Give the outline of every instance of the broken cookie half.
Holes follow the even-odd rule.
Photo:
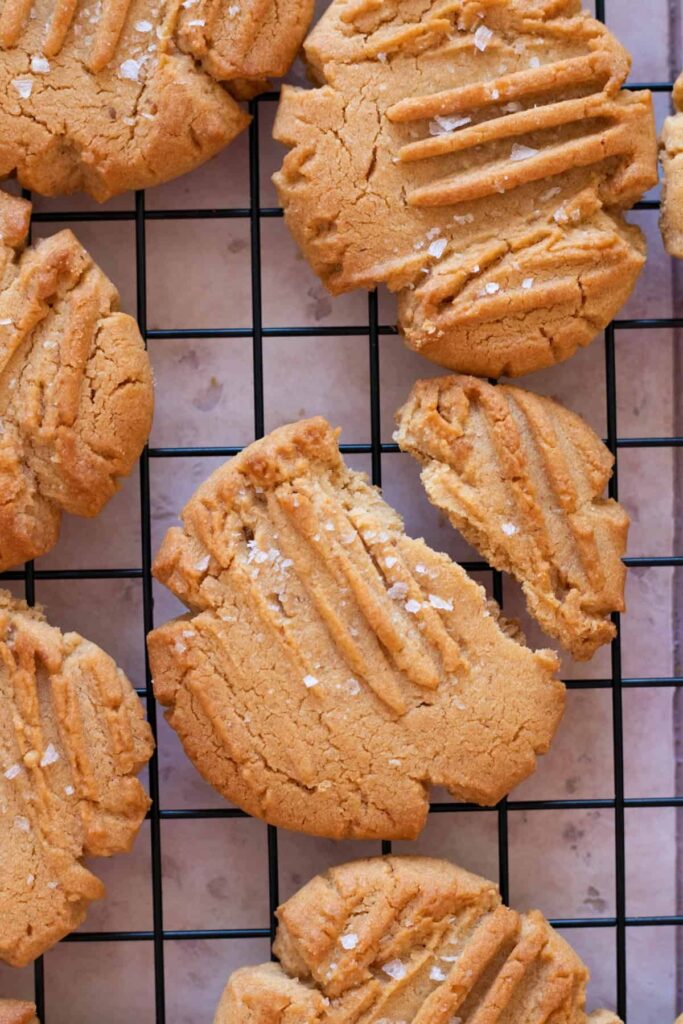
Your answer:
[[[615,462],[611,453],[581,418],[556,402],[512,386],[495,386],[474,377],[444,377],[416,382],[405,406],[397,413],[397,442],[423,465],[421,478],[431,502],[444,512],[459,531],[496,568],[512,573],[522,586],[530,611],[542,628],[582,661],[616,636],[610,613],[624,610],[625,567],[622,561],[630,520],[619,503],[603,496]]]
[[[0,191],[0,493],[0,571],[45,553],[57,542],[62,512],[89,517],[96,516],[118,489],[121,478],[130,473],[150,432],[153,407],[153,385],[149,360],[135,319],[119,311],[119,293],[70,231],[65,230],[24,249],[29,227],[31,204]]]
[[[149,635],[149,651],[156,695],[195,766],[219,792],[251,814],[286,828],[337,838],[414,838],[426,820],[429,786],[442,785],[460,799],[492,805],[534,770],[537,755],[547,751],[563,711],[564,687],[554,676],[558,661],[551,651],[530,651],[479,586],[452,560],[404,534],[402,521],[361,474],[348,470],[337,447],[337,433],[320,417],[277,429],[211,475],[182,511],[183,527],[169,529],[154,564],[154,573],[191,611]]]
[[[503,0],[378,4],[369,0],[334,0],[306,41],[305,52],[315,89],[283,88],[273,136],[290,149],[274,179],[290,230],[314,269],[333,294],[385,284],[399,295],[399,326],[408,345],[444,367],[481,376],[521,375],[563,360],[593,340],[625,302],[645,262],[645,241],[640,231],[625,221],[623,213],[657,182],[656,139],[650,92],[623,92],[631,58],[604,25],[581,10],[580,0]]]
[[[23,186],[49,196],[83,190],[101,201],[125,190],[145,188],[188,172],[214,155],[244,129],[250,119],[237,100],[254,95],[268,86],[264,79],[285,74],[295,56],[312,15],[312,0],[181,0],[48,0],[33,6],[30,0],[5,0],[0,7],[0,177],[15,174]]]
[[[0,1024],[40,1024],[36,1015],[36,1008],[35,1004],[24,1001],[0,998]]]
[[[376,1024],[411,1021],[418,1024],[620,1024],[619,1019],[606,1009],[587,1016],[585,1005],[589,972],[579,957],[538,911],[519,913],[502,905],[497,885],[438,858],[389,856],[342,864],[313,879],[277,910],[279,925],[273,949],[280,962],[242,968],[232,975],[217,1009],[214,1024]]]

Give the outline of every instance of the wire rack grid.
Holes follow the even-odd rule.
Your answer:
[[[133,210],[81,212],[35,212],[35,222],[134,220],[138,324],[147,343],[156,339],[250,338],[253,360],[254,438],[264,435],[264,389],[263,338],[276,337],[367,336],[370,386],[370,442],[342,445],[343,453],[370,455],[373,483],[382,485],[382,456],[399,452],[396,444],[382,442],[380,424],[380,336],[397,334],[394,326],[380,324],[376,292],[368,295],[367,326],[263,327],[262,310],[261,219],[282,217],[282,209],[260,205],[259,108],[278,101],[277,90],[260,95],[249,103],[252,120],[249,130],[249,206],[230,208],[147,210],[144,192],[137,192]],[[239,218],[249,222],[252,295],[252,328],[147,329],[146,225],[149,220]],[[626,798],[624,783],[624,739],[622,695],[629,688],[657,687],[674,688],[683,685],[683,677],[623,677],[620,642],[619,631],[611,649],[611,677],[565,681],[569,689],[601,689],[611,691],[614,760],[613,797],[597,799],[504,800],[494,809],[452,802],[431,803],[430,814],[481,812],[497,816],[499,880],[503,901],[508,901],[509,883],[508,811],[609,809],[614,813],[615,912],[613,916],[552,919],[551,923],[564,929],[600,928],[615,930],[617,1013],[627,1020],[627,938],[629,929],[644,927],[674,927],[683,925],[683,914],[660,916],[628,916],[626,910],[625,811],[632,808],[683,808],[683,796]],[[164,927],[161,840],[161,820],[248,817],[239,809],[160,809],[158,754],[150,761],[149,782],[152,807],[149,813],[151,850],[152,930],[142,931],[76,932],[62,941],[74,943],[130,942],[152,943],[154,956],[154,995],[156,1024],[165,1024],[167,1018],[164,961],[165,942],[186,939],[273,939],[278,898],[278,834],[273,826],[267,828],[269,927],[174,931]],[[140,458],[141,567],[85,570],[42,570],[27,562],[24,569],[1,574],[0,579],[23,581],[27,602],[34,604],[36,580],[139,579],[142,586],[144,635],[154,627],[151,563],[150,460],[183,457],[233,456],[242,446],[215,447],[147,447]],[[607,327],[604,338],[607,444],[617,460],[609,489],[610,497],[618,498],[618,453],[625,448],[680,448],[683,437],[618,437],[616,349],[618,333],[629,330],[683,328],[683,317],[618,319]],[[34,967],[35,999],[41,1024],[48,1024],[43,960],[39,958]],[[683,567],[683,555],[625,559],[630,567]],[[461,562],[468,571],[490,571],[494,598],[503,603],[502,575],[482,561]],[[146,685],[137,692],[146,699],[148,718],[156,738],[157,713],[149,667],[146,662]],[[672,92],[672,81],[629,83],[629,89],[647,88],[660,93]],[[605,22],[607,0],[595,0],[596,16]],[[658,209],[659,201],[649,200],[638,203],[636,209]],[[381,842],[381,853],[391,852],[391,842]],[[612,619],[619,627],[619,614]]]

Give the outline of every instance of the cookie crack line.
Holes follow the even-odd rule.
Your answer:
[[[534,770],[537,756],[547,751],[564,707],[564,686],[554,677],[558,662],[552,651],[530,651],[478,585],[455,563],[404,533],[401,520],[363,476],[347,469],[339,453],[336,432],[322,419],[312,419],[279,429],[247,448],[204,483],[183,511],[183,527],[169,530],[154,563],[154,574],[189,607],[191,613],[154,630],[148,641],[155,694],[194,765],[219,792],[251,814],[283,827],[338,838],[409,838],[418,834],[426,820],[429,786],[445,785],[456,797],[491,805]]]
[[[63,231],[23,251],[30,220],[30,204],[0,192],[0,412],[0,477],[3,497],[0,506],[0,571],[46,553],[57,541],[62,511],[94,517],[119,487],[120,480],[130,472],[150,431],[153,406],[153,388],[150,364],[135,320],[118,311],[118,293],[70,231]]]
[[[631,59],[606,28],[581,10],[579,3],[537,5],[531,13],[523,0],[493,0],[485,6],[464,0],[444,6],[433,1],[417,10],[410,0],[400,0],[388,11],[364,0],[357,5],[335,0],[306,40],[304,50],[315,89],[283,87],[273,135],[290,149],[274,179],[289,227],[307,259],[333,294],[385,284],[399,295],[399,327],[408,345],[442,366],[483,377],[525,374],[563,360],[594,339],[629,295],[646,258],[644,236],[623,215],[657,179],[655,132],[650,93],[621,91]]]
[[[269,78],[284,75],[294,59],[312,15],[313,0],[245,0],[217,5],[209,0],[106,0],[64,4],[59,0],[33,18],[26,3],[7,0],[0,11],[0,42],[4,55],[0,71],[0,133],[3,139],[0,176],[15,175],[24,187],[50,196],[84,190],[101,202],[125,190],[146,188],[187,172],[215,155],[249,124],[250,119],[240,103],[267,88]]]
[[[241,968],[232,974],[218,1005],[213,1024],[241,1024],[258,1018],[281,1024],[296,1020],[311,1024],[410,1021],[420,1024],[531,1022],[564,1021],[573,1024],[622,1024],[609,1010],[586,1013],[588,970],[569,944],[553,929],[538,910],[519,913],[502,905],[496,885],[443,860],[417,856],[391,856],[344,863],[315,878],[277,909],[278,927],[273,950],[280,962]]]

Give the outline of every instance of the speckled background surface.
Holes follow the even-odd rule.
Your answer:
[[[165,930],[268,927],[267,826],[250,819],[164,820],[161,827]],[[218,219],[147,222],[147,291],[149,328],[248,327],[252,320],[249,220]],[[614,813],[610,808],[514,811],[509,814],[511,903],[521,908],[537,905],[549,916],[609,918],[615,914]],[[152,447],[242,445],[254,438],[251,339],[190,339],[149,342],[158,388]],[[342,427],[345,442],[368,442],[370,435],[368,336],[265,338],[263,345],[266,430],[301,416],[321,413]],[[154,1024],[153,944],[131,942],[63,943],[44,958],[48,1024]],[[611,692],[605,688],[571,689],[565,718],[554,745],[535,775],[515,792],[515,799],[611,798],[614,790]],[[55,624],[79,630],[110,652],[138,686],[145,685],[141,580],[39,581],[35,591]],[[623,438],[681,434],[674,403],[680,387],[675,331],[636,330],[617,333],[618,433]],[[280,218],[261,220],[263,326],[368,325],[368,302],[364,293],[331,299],[299,255]],[[227,975],[237,966],[269,958],[266,938],[168,940],[164,943],[167,1024],[208,1024]],[[628,613],[622,622],[622,669],[625,677],[671,677],[682,672],[676,656],[676,592],[682,591],[680,567],[632,568],[628,582]],[[647,686],[626,689],[623,698],[626,797],[671,797],[676,791],[676,689]],[[676,809],[653,807],[626,810],[626,910],[632,918],[680,914]],[[619,495],[632,517],[629,556],[679,555],[675,533],[677,472],[675,448],[623,448],[619,454]],[[40,562],[41,569],[139,567],[141,563],[139,478],[136,472],[97,521],[66,520],[60,544]],[[682,1009],[675,926],[631,926],[627,938],[629,1024],[667,1024]],[[607,0],[608,22],[634,54],[633,80],[667,80],[680,60],[679,0]],[[151,931],[150,834],[146,823],[131,856],[94,864],[109,889],[107,900],[93,907],[83,931]],[[248,140],[246,135],[208,165],[145,196],[149,210],[249,206]],[[395,850],[444,855],[492,878],[499,872],[496,811],[433,815],[418,843],[396,843]],[[525,379],[522,384],[560,399],[583,415],[603,437],[606,429],[605,350],[600,339],[569,362]],[[382,467],[385,496],[404,514],[408,530],[457,557],[472,556],[467,546],[426,501],[410,457],[386,453]],[[669,317],[683,310],[683,291],[659,238],[656,210],[632,214],[649,238],[649,260],[635,293],[620,316]],[[151,524],[154,549],[192,491],[221,460],[192,455],[151,459]],[[283,899],[318,870],[354,856],[379,852],[379,844],[337,843],[279,832],[279,892]],[[126,220],[71,225],[121,290],[123,308],[135,312],[134,222]],[[165,809],[224,806],[186,760],[175,737],[162,720],[159,726],[161,806]],[[399,338],[384,335],[379,343],[382,441],[390,441],[394,414],[417,376],[432,376],[437,369],[406,350]],[[615,1006],[615,931],[598,926],[565,932],[592,968],[589,1007]],[[260,104],[261,205],[276,205],[270,175],[283,154],[270,139],[274,103]],[[610,650],[604,650],[588,665],[563,664],[564,678],[610,679]],[[34,971],[0,967],[0,994],[31,996]],[[505,580],[505,608],[521,616],[531,642],[544,647],[548,642],[525,617],[517,585]],[[76,197],[35,203],[42,211],[89,211],[94,203]],[[177,611],[175,599],[155,584],[155,621],[160,624]],[[393,299],[380,295],[380,322],[394,323]],[[132,210],[132,195],[106,203],[106,210]],[[667,94],[656,96],[658,120],[669,110]],[[50,234],[62,224],[37,224],[35,235]],[[350,458],[355,468],[370,469],[368,456]]]

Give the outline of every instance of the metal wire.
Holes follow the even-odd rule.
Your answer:
[[[395,326],[379,324],[377,294],[368,296],[368,326],[297,327],[287,325],[265,328],[262,322],[261,219],[282,217],[282,209],[260,206],[259,111],[261,104],[277,101],[277,92],[268,92],[250,102],[249,157],[250,203],[246,208],[146,210],[144,192],[136,193],[133,211],[43,212],[34,214],[35,222],[134,221],[135,230],[135,259],[137,286],[137,318],[146,343],[160,344],[167,339],[251,338],[253,363],[254,437],[264,434],[263,338],[368,336],[370,384],[370,443],[342,445],[344,454],[369,454],[373,483],[382,484],[382,457],[399,452],[395,444],[381,441],[380,338],[397,334]],[[251,249],[252,327],[203,329],[147,329],[146,256],[146,222],[179,219],[240,219],[249,220]],[[615,914],[608,917],[554,919],[552,923],[563,928],[603,928],[615,930],[617,1011],[625,1021],[627,1012],[627,930],[636,927],[673,927],[683,925],[683,915],[631,916],[626,915],[625,810],[640,808],[683,807],[683,795],[666,798],[626,798],[624,787],[624,732],[622,699],[624,690],[643,688],[673,688],[683,685],[683,677],[622,677],[621,640],[618,632],[612,646],[611,677],[565,681],[571,690],[610,690],[612,698],[614,772],[612,797],[598,799],[503,801],[494,809],[453,802],[432,803],[430,814],[473,812],[497,815],[500,887],[505,902],[509,891],[508,813],[512,811],[584,810],[603,809],[614,813]],[[149,815],[151,856],[152,930],[75,933],[64,942],[140,942],[153,944],[156,1024],[166,1024],[164,953],[166,941],[273,938],[278,900],[278,830],[267,827],[269,921],[266,927],[190,930],[164,929],[161,821],[244,818],[244,812],[233,808],[160,809],[158,759],[156,753],[149,767],[149,784],[153,805]],[[2,574],[2,579],[24,581],[26,600],[33,605],[37,580],[141,579],[144,636],[153,628],[152,556],[150,518],[150,460],[161,458],[231,456],[242,450],[240,446],[188,447],[146,447],[140,461],[141,558],[139,568],[41,570],[29,563],[22,569]],[[682,328],[683,318],[637,318],[614,321],[605,332],[607,444],[616,458],[609,494],[617,498],[619,473],[618,456],[622,449],[681,447],[682,437],[618,437],[616,354],[620,330]],[[50,1010],[46,1007],[43,960],[35,962],[35,999],[41,1021],[47,1024]],[[683,565],[683,555],[629,558],[626,564],[639,567],[671,567]],[[144,687],[137,691],[147,702],[147,716],[156,738],[157,719],[148,662]],[[462,563],[470,571],[491,570],[494,596],[503,603],[503,577],[480,561]],[[628,86],[670,93],[672,82],[648,82]],[[596,16],[605,21],[605,0],[596,0]],[[648,210],[658,209],[657,201],[643,200],[636,208]],[[391,851],[390,842],[381,842],[382,853]]]

